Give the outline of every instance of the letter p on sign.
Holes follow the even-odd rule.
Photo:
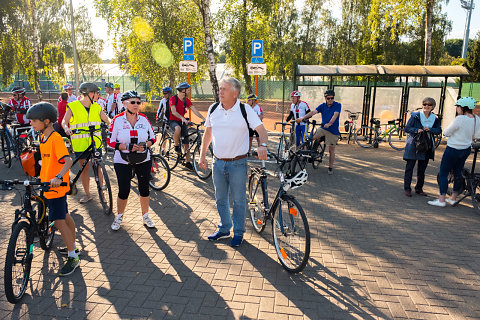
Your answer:
[[[263,40],[252,40],[252,57],[263,57]]]
[[[183,38],[183,54],[194,54],[194,39],[192,38]]]

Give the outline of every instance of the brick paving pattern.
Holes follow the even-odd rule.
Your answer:
[[[312,235],[311,259],[302,274],[290,275],[278,263],[273,244],[270,225],[262,235],[255,234],[248,220],[244,243],[237,249],[229,248],[229,241],[209,242],[206,237],[215,230],[218,219],[214,201],[212,180],[200,181],[193,173],[180,168],[174,169],[170,185],[162,192],[152,192],[150,217],[156,222],[156,229],[148,230],[142,224],[135,182],[121,229],[115,233],[110,228],[113,217],[102,215],[97,200],[82,206],[78,201],[83,193],[69,197],[69,208],[78,228],[77,242],[82,249],[81,266],[73,275],[63,278],[56,277],[62,258],[55,249],[63,245],[57,230],[53,251],[44,253],[36,243],[30,284],[22,301],[16,305],[9,304],[4,296],[3,279],[4,259],[14,212],[20,202],[19,193],[0,191],[0,258],[0,318],[21,319],[266,319],[480,319],[480,216],[475,213],[468,198],[460,207],[437,208],[426,205],[429,198],[418,196],[406,198],[403,193],[403,175],[404,163],[399,152],[382,143],[379,149],[367,150],[341,143],[337,151],[338,155],[334,176],[327,175],[326,165],[314,170],[309,167],[309,183],[293,192],[306,210]],[[444,146],[427,169],[426,192],[433,197],[438,192],[435,179]],[[1,178],[13,178],[22,175],[18,162],[10,169],[0,166]],[[278,183],[270,178],[270,192],[274,192]],[[111,179],[117,182],[111,166]]]

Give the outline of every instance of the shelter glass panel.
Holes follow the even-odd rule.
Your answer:
[[[433,98],[436,102],[436,106],[433,112],[437,114],[439,110],[441,92],[442,88],[431,88],[409,87],[408,108],[408,113],[406,118],[408,122],[411,112],[416,111],[417,108],[422,108],[422,102],[424,98],[429,97]]]
[[[298,86],[298,91],[302,92],[301,100],[306,101],[309,106],[310,110],[314,110],[317,107],[322,103],[325,102],[324,93],[328,88],[328,86]],[[312,119],[317,121],[321,121],[321,116],[318,114],[314,116],[313,115]]]
[[[349,110],[352,112],[362,112],[365,89],[365,87],[355,87],[339,86],[335,86],[334,88],[336,96],[335,99],[337,102],[341,103],[342,107],[342,112],[340,113],[340,117],[339,121],[341,125],[347,120],[349,120],[348,113],[344,110]],[[361,115],[360,115],[357,122],[357,126],[360,126]],[[340,125],[340,131],[344,130],[344,126]]]
[[[402,95],[403,87],[377,87],[376,91],[375,106],[374,113],[374,117],[380,119],[381,124],[387,123],[387,121],[397,119],[400,117],[400,110]],[[372,109],[373,101],[374,88],[372,86],[371,91],[372,96],[370,104],[370,110]]]

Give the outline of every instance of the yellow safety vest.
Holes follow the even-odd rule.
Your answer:
[[[71,102],[67,104],[72,112],[72,116],[70,119],[70,129],[83,129],[88,130],[90,125],[94,125],[97,130],[94,134],[97,149],[102,147],[102,138],[100,129],[101,121],[100,113],[102,108],[96,103],[91,104],[89,113],[79,100]],[[71,135],[72,147],[74,152],[83,152],[90,146],[91,142],[90,134],[86,132]]]

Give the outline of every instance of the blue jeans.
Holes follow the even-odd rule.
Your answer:
[[[297,125],[295,131],[296,129],[296,145],[297,147],[303,142],[304,138],[305,131],[306,127],[305,125]]]
[[[470,154],[471,148],[463,149],[458,150],[447,146],[443,155],[440,167],[438,178],[440,193],[441,195],[445,195],[448,189],[448,174],[453,170],[454,180],[453,192],[458,193],[460,192],[461,184],[462,170],[464,166],[466,160]]]
[[[213,166],[213,179],[215,190],[215,195],[217,208],[221,221],[218,226],[220,232],[229,232],[232,227],[232,215],[233,217],[233,229],[234,235],[244,236],[245,230],[246,195],[247,165],[247,158],[234,161],[227,161],[216,159]],[[233,215],[230,214],[229,191],[233,199]]]

